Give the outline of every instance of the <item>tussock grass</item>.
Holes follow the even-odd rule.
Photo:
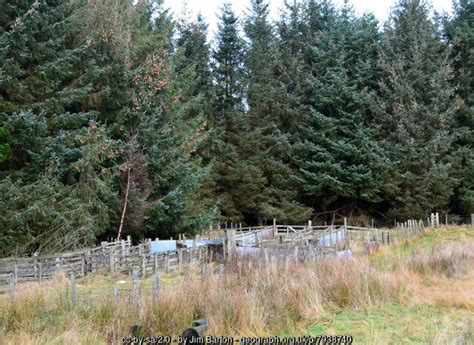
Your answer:
[[[50,282],[22,286],[14,295],[0,296],[0,344],[120,344],[123,336],[128,335],[131,325],[141,325],[141,335],[178,335],[196,319],[207,318],[209,325],[208,335],[258,336],[282,334],[302,335],[314,333],[314,325],[327,325],[315,333],[331,333],[329,326],[338,324],[337,315],[351,315],[350,324],[354,331],[358,329],[354,319],[367,314],[368,322],[361,332],[361,340],[368,343],[385,342],[387,334],[375,321],[383,317],[384,306],[405,306],[416,310],[427,305],[452,310],[458,308],[471,316],[474,311],[472,293],[461,291],[474,285],[474,240],[464,239],[458,243],[448,243],[404,256],[389,270],[383,270],[368,257],[326,259],[315,262],[297,262],[288,259],[272,261],[263,259],[243,261],[227,266],[225,274],[209,273],[203,276],[194,267],[186,278],[175,274],[163,275],[164,286],[159,297],[154,297],[148,289],[150,281],[142,282],[142,293],[137,301],[123,292],[117,304],[110,288],[99,298],[88,302],[81,300],[74,306],[70,304],[67,278],[60,275]],[[439,344],[455,334],[460,343],[472,339],[472,318],[458,327],[447,321],[437,331],[419,331],[423,340]],[[425,330],[433,321],[407,315],[408,319],[420,323],[419,328]],[[97,278],[89,277],[80,283],[88,283],[87,292],[97,283]],[[352,328],[337,330],[352,335]],[[368,316],[377,311],[381,314],[375,319]],[[107,277],[112,282],[120,277]]]
[[[409,268],[414,271],[423,275],[434,274],[443,274],[449,277],[457,274],[466,275],[470,268],[471,268],[474,261],[474,242],[465,242],[461,243],[453,243],[445,245],[435,245],[429,254],[423,253],[414,253],[408,261]]]

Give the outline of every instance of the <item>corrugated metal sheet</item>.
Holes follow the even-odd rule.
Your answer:
[[[157,241],[151,241],[151,246],[150,246],[152,254],[157,253],[161,253],[171,251],[177,251],[177,241],[173,240],[159,240]],[[212,240],[196,240],[195,243],[196,247],[201,247],[201,246],[221,244],[223,243],[223,239],[214,239]],[[185,240],[180,242],[186,247],[190,249],[193,245],[194,240]]]
[[[260,240],[264,238],[269,238],[273,237],[273,227],[271,227],[266,229],[248,234],[238,234],[237,238],[236,239],[239,244],[243,246],[255,245],[256,243],[256,239]]]
[[[160,240],[158,241],[151,241],[151,252],[152,254],[157,253],[161,253],[169,251],[176,251],[177,247],[176,242],[175,240]]]
[[[340,227],[338,231],[332,233],[318,238],[318,241],[319,245],[323,246],[327,246],[327,247],[335,244],[344,241],[346,237],[346,231],[344,227]]]

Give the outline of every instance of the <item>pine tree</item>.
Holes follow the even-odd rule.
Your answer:
[[[429,6],[418,0],[401,0],[396,6],[384,31],[383,44],[379,66],[382,73],[376,96],[374,121],[377,138],[389,159],[388,164],[379,168],[384,179],[383,192],[387,210],[386,215],[392,217],[408,218],[421,217],[431,210],[445,210],[457,181],[453,178],[450,155],[455,137],[453,122],[457,108],[456,102],[452,101],[454,89],[449,83],[451,76],[451,68],[448,61],[449,52],[442,44],[436,24],[430,20]]]

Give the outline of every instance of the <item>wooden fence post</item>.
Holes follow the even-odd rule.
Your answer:
[[[276,222],[276,218],[273,218],[273,233],[275,238],[277,235],[277,229]]]
[[[15,267],[15,272],[11,274],[10,283],[10,292],[13,293],[15,292],[16,288],[16,264]]]
[[[76,284],[75,275],[73,271],[71,271],[70,274],[71,291],[70,296],[71,300],[71,304],[74,305],[76,304],[76,297],[77,299],[76,292]]]
[[[158,272],[156,272],[153,277],[153,288],[154,296],[157,297],[159,296],[160,292],[160,276]]]
[[[14,266],[14,273],[13,278],[14,290],[15,290],[18,283],[18,266],[16,263]]]
[[[138,285],[139,271],[138,267],[133,267],[132,272],[132,298],[137,299],[138,297]]]
[[[81,276],[85,276],[86,272],[85,261],[85,253],[84,251],[81,255]]]
[[[235,255],[236,251],[236,244],[235,233],[235,229],[230,229],[226,231],[226,242],[225,240],[227,247],[227,256],[226,261],[230,261],[233,256]]]
[[[191,268],[193,261],[193,248],[191,248],[193,247],[189,248],[188,252],[189,258],[189,268]]]
[[[40,260],[39,265],[39,269],[38,282],[40,282],[41,284],[42,280],[42,274],[43,272],[42,263]]]
[[[227,254],[227,230],[224,230],[224,239],[222,249],[223,247],[223,258],[225,261]]]
[[[110,272],[113,273],[114,273],[115,269],[115,258],[114,247],[112,247],[110,248],[109,257],[109,264]]]
[[[38,280],[37,264],[38,262],[36,258],[37,254],[35,252],[34,257],[35,257],[34,262],[34,279],[37,280]]]
[[[166,253],[165,260],[165,272],[168,273],[169,271],[170,258],[170,254],[168,250]]]
[[[115,285],[114,287],[114,296],[116,304],[119,304],[120,302],[120,293],[117,287]]]
[[[58,257],[55,258],[55,263],[56,271],[57,273],[60,269],[60,258]]]
[[[178,250],[178,273],[181,273],[182,271],[182,263],[183,259],[182,250],[180,247]]]
[[[90,250],[86,250],[85,255],[84,253],[85,270],[85,274],[89,273],[87,272],[92,272],[91,251],[90,253]]]

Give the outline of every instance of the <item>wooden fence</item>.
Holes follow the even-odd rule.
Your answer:
[[[179,248],[175,251],[151,254],[150,243],[143,243],[132,247],[130,241],[119,241],[121,242],[107,243],[103,242],[100,247],[56,255],[0,259],[0,294],[14,289],[18,283],[33,282],[39,282],[50,279],[59,271],[64,271],[68,276],[72,273],[76,277],[81,277],[94,272],[118,272],[128,274],[135,268],[139,268],[140,276],[145,277],[160,271],[168,272],[174,270],[181,270],[183,266],[190,264],[200,264],[207,262],[210,258],[219,256],[219,251],[207,246],[184,248]]]
[[[344,218],[344,224],[319,226],[313,226],[310,221],[305,225],[277,225],[275,219],[272,225],[256,227],[237,227],[208,232],[208,239],[220,239],[221,245],[210,245],[196,246],[196,241],[189,247],[158,253],[152,253],[150,240],[133,247],[130,239],[114,242],[104,242],[98,247],[54,255],[25,257],[0,258],[0,294],[15,289],[17,284],[27,282],[39,282],[50,279],[59,271],[64,271],[68,276],[81,277],[93,272],[115,272],[129,274],[133,268],[138,269],[142,278],[158,272],[182,271],[183,266],[210,262],[218,258],[229,258],[238,246],[241,252],[252,253],[262,249],[281,249],[285,248],[303,253],[305,257],[317,257],[321,254],[337,254],[348,249],[347,243],[351,241],[361,241],[367,245],[367,251],[370,252],[370,245],[399,243],[421,232],[425,227],[422,221],[410,220],[399,224],[393,229],[382,229],[350,226]],[[314,251],[314,244],[324,237],[325,243],[319,246],[319,253]],[[439,225],[438,216],[432,215],[429,222],[435,226]],[[180,235],[178,243],[182,244],[185,237]],[[199,235],[196,240],[203,239]]]

